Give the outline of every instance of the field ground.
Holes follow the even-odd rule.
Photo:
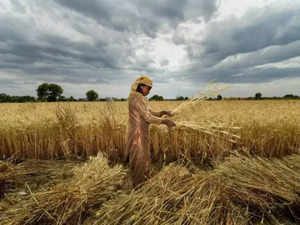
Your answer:
[[[0,224],[167,224],[257,224],[300,224],[300,101],[295,100],[283,101],[200,101],[195,103],[189,102],[151,102],[151,107],[156,110],[176,110],[173,119],[178,126],[170,131],[163,126],[151,126],[150,130],[153,171],[153,177],[137,190],[132,189],[129,173],[128,165],[121,163],[126,142],[126,128],[128,115],[126,102],[94,103],[46,103],[0,104],[0,202]]]

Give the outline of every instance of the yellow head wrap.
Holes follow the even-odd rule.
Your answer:
[[[144,75],[143,75],[138,78],[136,80],[132,85],[131,88],[131,92],[136,92],[136,90],[139,84],[143,84],[148,86],[151,87],[152,87],[152,81],[148,76]]]

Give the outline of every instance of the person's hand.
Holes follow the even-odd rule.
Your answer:
[[[170,117],[172,117],[174,114],[170,111],[162,111],[162,115],[166,115]]]
[[[175,122],[172,122],[174,121],[167,119],[165,119],[161,122],[164,124],[168,126],[169,127],[175,127],[176,126]]]

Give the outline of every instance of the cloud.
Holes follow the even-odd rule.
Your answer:
[[[199,12],[203,13],[203,17],[209,18],[215,10],[215,0],[209,3],[192,1],[163,1],[151,2],[131,1],[126,2],[122,1],[71,1],[58,0],[53,2],[43,2],[35,1],[28,3],[16,1],[9,1],[6,6],[9,10],[0,16],[1,20],[0,29],[1,34],[0,41],[0,49],[1,69],[9,71],[15,70],[20,77],[36,76],[36,79],[53,80],[60,76],[59,81],[80,82],[89,82],[89,80],[106,81],[117,79],[120,74],[136,73],[135,71],[143,70],[149,73],[157,71],[152,65],[154,61],[148,54],[151,49],[143,55],[138,55],[137,51],[146,46],[137,46],[138,40],[142,36],[153,38],[164,26],[173,27],[181,21],[197,16],[194,11],[189,9],[189,4],[196,4],[200,7]],[[91,79],[92,75],[98,78]],[[163,65],[167,64],[165,59]]]
[[[124,32],[124,31],[138,34],[141,32],[153,38],[156,37],[157,32],[161,30],[176,27],[180,22],[194,18],[199,17],[209,20],[217,9],[217,1],[215,0],[210,1],[200,0],[170,0],[142,1],[136,0],[126,1],[116,0],[118,1],[100,0],[95,1],[93,0],[88,0],[84,1],[78,0],[71,1],[65,0],[54,0],[59,4],[86,17],[91,18],[98,22],[100,24],[108,28]]]
[[[242,18],[232,17],[226,18],[222,20],[218,19],[210,21],[205,24],[200,24],[196,33],[190,36],[184,34],[188,28],[183,26],[176,31],[173,38],[176,44],[184,45],[192,62],[188,67],[182,70],[186,74],[184,80],[207,82],[211,80],[215,80],[228,83],[251,83],[268,82],[283,78],[300,77],[300,62],[297,67],[289,68],[281,68],[277,67],[273,64],[294,58],[300,56],[300,5],[296,5],[292,7],[282,8],[266,8],[249,10]]]
[[[188,47],[187,49],[191,58],[200,58],[205,65],[213,65],[228,57],[233,55],[247,53],[259,50],[270,46],[281,45],[285,45],[300,40],[300,32],[297,31],[300,29],[300,16],[299,12],[300,8],[289,8],[291,9],[279,10],[259,9],[250,11],[240,19],[233,17],[231,17],[221,21],[211,21],[203,26],[206,26],[205,33],[195,35],[196,37],[192,40],[186,40],[185,43]]]
[[[296,80],[299,76],[300,36],[300,4],[294,2],[290,4],[277,0],[270,6],[257,7],[253,4],[238,17],[227,13],[223,16],[217,0],[174,0],[146,1],[132,0],[128,1],[92,0],[83,1],[79,0],[29,1],[3,0],[0,4],[0,79],[8,88],[2,89],[15,93],[35,88],[41,82],[56,82],[71,88],[78,87],[100,87],[105,89],[107,93],[117,93],[124,95],[131,83],[142,73],[150,75],[165,95],[170,97],[178,94],[172,85],[178,85],[184,94],[193,93],[198,85],[213,80],[224,83],[239,84],[254,84],[270,82],[287,78]],[[75,89],[66,93],[78,96],[79,90]]]
[[[111,72],[107,72],[107,77],[100,79],[101,75],[98,69],[103,69],[120,70],[128,61],[128,57],[134,53],[131,47],[129,40],[121,37],[122,34],[107,30],[99,34],[93,35],[93,30],[96,26],[90,26],[85,29],[85,33],[82,35],[72,28],[67,28],[70,32],[76,34],[72,36],[49,30],[39,26],[32,26],[32,20],[37,22],[38,18],[33,14],[29,19],[25,20],[13,15],[1,17],[0,32],[3,34],[0,38],[0,69],[8,71],[14,70],[22,78],[35,76],[39,79],[45,80],[60,76],[60,81],[87,82],[94,79],[87,79],[85,78],[99,75],[96,80],[102,81],[111,79]],[[83,35],[90,33],[89,38],[78,41],[78,36]],[[49,23],[53,23],[54,16],[50,13],[48,19]],[[98,39],[98,35],[103,35],[99,38]],[[83,23],[79,25],[83,27]]]

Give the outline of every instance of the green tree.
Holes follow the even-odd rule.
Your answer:
[[[17,96],[17,102],[35,102],[35,98],[31,96]]]
[[[222,96],[220,94],[218,95],[217,96],[217,100],[222,100]]]
[[[186,99],[182,96],[178,96],[177,95],[176,100],[181,101],[185,100]]]
[[[155,95],[154,95],[148,100],[153,101],[151,100],[158,101],[163,101],[164,100],[163,96]]]
[[[86,96],[89,102],[90,101],[96,101],[97,100],[99,96],[97,92],[93,90],[90,90],[86,92]]]
[[[259,92],[255,94],[255,99],[257,100],[262,99],[262,94]]]
[[[71,95],[68,101],[76,101],[76,99],[72,96]]]
[[[37,91],[37,95],[39,100],[44,101],[56,101],[59,99],[63,92],[63,88],[62,87],[58,85],[53,83],[51,84],[45,83],[41,83],[43,84],[39,85],[36,91]]]
[[[48,85],[49,94],[47,98],[47,101],[52,102],[57,101],[60,97],[62,95],[63,91],[62,87],[56,84],[53,83]]]
[[[61,95],[60,97],[59,95],[58,101],[64,101],[62,102],[67,101],[69,100],[65,97],[66,96]]]
[[[284,95],[283,98],[288,99],[298,99],[299,97],[299,96],[291,94],[286,94],[288,95]]]
[[[36,90],[37,92],[38,100],[45,101],[46,101],[49,94],[49,84],[47,83],[44,83],[40,84]]]
[[[1,93],[0,96],[0,102],[9,102],[10,98],[10,96],[4,93]]]

